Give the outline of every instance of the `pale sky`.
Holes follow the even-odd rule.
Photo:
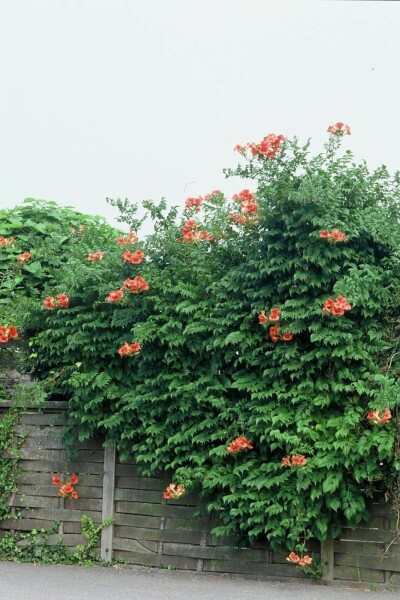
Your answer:
[[[186,197],[204,194],[218,187],[230,195],[242,189],[241,181],[225,181],[221,168],[235,166],[239,156],[231,150],[235,144],[259,140],[269,132],[314,140],[313,147],[318,151],[326,139],[326,126],[340,120],[350,124],[353,133],[344,143],[373,167],[385,162],[392,171],[399,168],[400,119],[399,114],[400,2],[215,0],[0,0],[0,165],[0,208],[13,207],[27,197],[46,198],[91,214],[100,214],[112,222],[115,212],[105,201],[106,196],[128,198],[133,201],[165,196],[170,204],[183,204]]]

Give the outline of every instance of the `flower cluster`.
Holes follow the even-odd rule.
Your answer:
[[[378,425],[382,425],[387,423],[391,420],[392,416],[390,409],[386,408],[380,416],[380,411],[378,410],[373,411],[367,414],[367,419],[371,421],[374,424]]]
[[[185,487],[183,485],[170,483],[167,487],[163,495],[163,498],[167,500],[170,499],[177,499],[183,495],[186,491]]]
[[[249,149],[253,157],[259,157],[274,158],[278,152],[281,144],[286,138],[282,135],[268,134],[257,144],[253,142],[248,143],[244,146],[240,145],[235,145],[234,150],[245,156]]]
[[[118,353],[121,357],[128,356],[133,356],[139,354],[141,350],[141,345],[137,342],[129,344],[128,342],[124,342],[124,344],[119,348]]]
[[[198,229],[199,225],[197,222],[192,219],[190,219],[185,222],[183,226],[182,231],[183,242],[186,243],[202,241],[209,241],[213,240],[213,236],[206,231]]]
[[[352,307],[344,296],[338,296],[335,300],[328,298],[325,302],[322,309],[325,313],[330,314],[336,316],[344,316],[345,312],[351,310]]]
[[[99,251],[94,253],[89,253],[87,258],[89,262],[90,261],[94,262],[102,260],[104,256],[104,253]]]
[[[106,300],[109,302],[117,302],[124,297],[124,292],[127,288],[131,293],[136,294],[140,292],[149,290],[149,286],[145,279],[141,276],[137,276],[132,279],[126,279],[119,290],[110,291],[108,296]]]
[[[238,224],[256,224],[260,221],[257,215],[258,205],[256,202],[256,198],[255,194],[250,193],[249,189],[244,189],[238,194],[233,195],[232,199],[237,202],[240,202],[239,212],[237,213],[233,211],[229,213],[229,218],[233,221]]]
[[[341,122],[337,122],[336,124],[331,125],[327,128],[327,132],[334,135],[341,136],[345,135],[349,135],[351,134],[350,127],[347,125]]]
[[[68,308],[69,306],[69,298],[67,295],[63,294],[58,294],[57,296],[53,297],[46,297],[43,302],[44,304],[45,309],[50,310],[57,308]]]
[[[287,342],[292,340],[293,338],[293,333],[289,332],[281,333],[279,325],[275,325],[271,327],[270,326],[269,332],[271,340],[275,343],[279,341],[280,340]]]
[[[279,308],[272,308],[268,316],[266,315],[265,310],[262,310],[260,314],[258,315],[258,319],[260,324],[264,324],[268,321],[278,321],[280,317],[281,311]]]
[[[121,246],[125,246],[129,244],[133,244],[137,242],[138,240],[136,233],[130,231],[126,237],[118,237],[116,240],[117,244]]]
[[[0,343],[6,343],[11,339],[17,339],[19,335],[17,329],[13,326],[0,326]]]
[[[71,475],[70,479],[66,483],[62,483],[60,478],[58,474],[54,474],[52,478],[52,484],[60,487],[58,492],[58,496],[65,498],[74,499],[78,499],[78,494],[73,486],[79,483],[79,477],[75,474]]]
[[[117,290],[115,291],[110,291],[106,301],[111,302],[117,302],[123,298],[124,294],[125,293],[121,290]]]
[[[133,252],[132,252],[128,250],[124,251],[122,254],[123,261],[127,263],[134,264],[139,264],[142,262],[145,255],[143,251],[139,249]]]
[[[0,236],[0,247],[7,246],[12,244],[16,241],[15,240],[13,237],[7,238],[3,236]]]
[[[17,257],[17,261],[21,263],[22,263],[26,262],[30,260],[32,256],[31,255],[29,252],[24,252]]]
[[[229,444],[226,451],[228,455],[229,454],[236,453],[246,448],[250,450],[254,448],[252,444],[247,438],[243,436],[239,436],[239,437],[233,439]]]
[[[140,292],[149,290],[149,286],[145,279],[141,276],[137,276],[132,279],[126,279],[122,285],[121,290],[128,289],[132,293],[136,294]]]
[[[194,208],[196,212],[199,212],[201,208],[202,203],[204,202],[204,198],[200,196],[195,198],[194,197],[190,197],[186,199],[185,203],[185,207],[189,209]]]
[[[330,233],[328,230],[324,230],[320,232],[320,238],[328,239],[330,242],[335,243],[340,242],[344,242],[348,241],[347,235],[339,230],[339,229],[333,228]]]
[[[307,463],[307,459],[302,455],[288,455],[283,458],[281,462],[281,466],[286,467],[292,467],[305,466]]]
[[[220,196],[222,196],[222,194],[221,190],[217,189],[215,189],[210,193],[205,195],[204,200],[207,201],[211,200]]]
[[[291,552],[286,559],[288,562],[296,564],[301,567],[311,565],[313,560],[308,554],[303,557],[298,556],[295,552]]]

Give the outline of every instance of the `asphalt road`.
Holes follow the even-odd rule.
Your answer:
[[[209,575],[170,571],[122,568],[85,568],[65,566],[37,566],[30,564],[19,564],[0,562],[0,600],[170,600],[367,600],[391,600],[399,597],[398,593],[364,591],[340,587],[327,587],[319,585],[300,584],[249,580],[218,575]]]

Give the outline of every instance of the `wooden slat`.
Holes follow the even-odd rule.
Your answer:
[[[181,531],[176,531],[153,529],[117,525],[114,527],[115,535],[115,539],[120,538],[127,538],[154,541],[161,541],[179,543],[200,544],[203,535],[201,532]]]
[[[154,541],[142,540],[137,540],[125,538],[115,538],[114,541],[114,550],[123,550],[131,552],[149,553],[147,554],[157,553],[158,547],[158,542]]]
[[[358,540],[362,542],[366,541],[375,542],[390,542],[396,537],[394,531],[387,530],[373,529],[362,529],[360,528],[355,530],[344,528],[340,536],[340,540],[353,541]]]
[[[135,515],[116,513],[114,523],[116,525],[126,525],[136,527],[142,527],[146,528],[159,529],[160,525],[160,518],[151,516]]]
[[[383,571],[396,571],[400,573],[400,560],[398,556],[396,557],[385,555],[380,557],[365,555],[356,555],[336,553],[335,556],[335,566],[349,566],[374,570]]]
[[[117,476],[116,479],[116,489],[120,490],[124,489],[131,490],[155,490],[160,491],[164,490],[168,482],[168,480],[160,478],[147,478],[139,477]]]
[[[387,545],[383,542],[363,542],[341,541],[335,540],[334,547],[335,553],[349,554],[357,556],[360,555],[370,555],[375,556],[379,560],[385,552]],[[390,545],[389,555],[400,555],[400,546],[397,542]]]
[[[51,485],[38,485],[20,484],[18,487],[18,491],[20,495],[35,496],[42,496],[55,497],[58,493],[58,487]],[[101,499],[103,491],[101,487],[84,486],[79,483],[74,487],[78,492],[80,498],[94,498]],[[50,479],[46,476],[47,481]]]
[[[196,570],[197,563],[197,559],[182,557],[177,557],[165,556],[157,554],[149,554],[116,550],[115,553],[115,557],[125,559],[128,563],[138,565],[152,567],[170,567],[185,570]]]
[[[265,551],[252,549],[241,549],[221,546],[217,547],[212,547],[174,543],[163,543],[163,554],[177,556],[185,556],[197,558],[221,560],[246,561],[262,562],[267,560],[267,556]]]
[[[162,504],[153,504],[144,502],[121,502],[117,501],[115,504],[115,509],[116,513],[137,514],[172,517],[176,517],[186,519],[194,519],[195,509],[186,507],[177,506]],[[204,518],[196,517],[196,520],[208,522],[208,518]]]
[[[226,573],[249,574],[261,576],[262,575],[277,577],[292,577],[298,579],[304,579],[308,576],[303,573],[303,571],[288,563],[286,565],[282,564],[271,564],[263,562],[239,561],[213,560],[204,560],[203,571],[210,572]]]
[[[49,472],[33,472],[23,471],[17,474],[17,482],[24,485],[48,485],[52,478],[53,471]],[[92,487],[98,489],[102,489],[102,475],[98,474],[90,474],[79,472],[79,482],[77,489],[79,490],[81,486]]]
[[[103,463],[73,461],[41,460],[30,460],[24,459],[19,462],[19,466],[22,471],[34,472],[43,473],[41,472],[56,473],[76,473],[80,474],[84,473],[99,474],[103,474]]]
[[[384,583],[384,572],[377,570],[372,570],[361,568],[345,566],[335,566],[334,571],[334,576],[335,580],[345,580],[352,581],[363,582]]]
[[[21,513],[22,517],[33,518],[41,520],[46,520],[55,521],[55,520],[80,522],[82,516],[86,515],[91,518],[97,523],[101,523],[101,512],[89,511],[83,511],[76,509],[66,509],[58,508],[60,509],[48,508],[35,508],[33,509],[21,509]]]

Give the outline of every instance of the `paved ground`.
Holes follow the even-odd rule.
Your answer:
[[[118,568],[84,568],[64,566],[40,566],[0,562],[0,600],[166,600],[367,600],[391,600],[397,597],[399,593],[362,591],[341,587],[328,587],[317,585],[285,583],[248,580],[228,577],[223,575],[209,575],[157,570]]]

